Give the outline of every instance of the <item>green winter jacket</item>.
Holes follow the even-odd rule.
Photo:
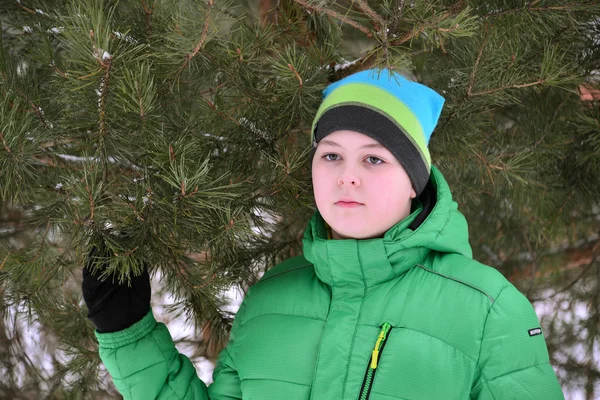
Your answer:
[[[431,179],[437,193],[437,200],[432,211],[415,231],[408,228],[420,209],[390,229],[383,238],[364,240],[327,240],[325,224],[317,212],[310,222],[303,238],[304,256],[293,258],[271,269],[248,292],[235,319],[228,346],[221,353],[209,388],[198,378],[191,362],[176,350],[166,326],[156,322],[151,313],[130,328],[115,333],[97,334],[101,358],[125,399],[300,400],[368,399],[375,400],[423,399],[544,400],[563,399],[534,310],[525,297],[496,270],[474,261],[468,239],[467,224],[439,171],[433,167]]]

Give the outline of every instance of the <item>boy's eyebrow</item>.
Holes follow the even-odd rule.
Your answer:
[[[337,143],[330,140],[324,139],[323,139],[318,143],[330,145],[334,147],[342,147],[341,145]],[[369,144],[361,146],[360,148],[385,148],[385,146],[384,146],[379,143],[371,143],[373,144]]]

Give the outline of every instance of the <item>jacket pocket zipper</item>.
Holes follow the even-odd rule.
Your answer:
[[[392,328],[390,324],[386,322],[382,326],[371,356],[368,367],[366,371],[360,393],[359,400],[367,400],[370,395],[371,388],[373,384],[375,374],[382,351]]]

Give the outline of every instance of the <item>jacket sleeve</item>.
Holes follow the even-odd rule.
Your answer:
[[[485,323],[477,369],[470,399],[485,400],[556,400],[564,398],[556,376],[549,362],[549,356],[540,325],[532,305],[514,286],[509,285],[500,292],[490,310]]]
[[[213,382],[208,388],[210,399],[217,400],[238,400],[242,399],[241,381],[234,363],[235,344],[240,326],[241,326],[248,296],[246,296],[243,301],[238,311],[234,320],[227,347],[223,349],[219,355],[213,374]]]
[[[227,349],[222,350],[213,377],[215,388],[209,397],[207,386],[198,377],[194,366],[188,358],[178,352],[166,325],[156,322],[151,310],[143,319],[127,329],[111,333],[95,333],[99,343],[100,356],[116,387],[125,399],[137,400],[157,399],[192,400],[224,400],[241,399],[240,382]]]

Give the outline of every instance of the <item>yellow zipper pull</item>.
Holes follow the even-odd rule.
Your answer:
[[[379,354],[379,350],[375,349],[374,351],[373,349],[372,355],[371,366],[370,364],[371,369],[376,369],[377,367]]]
[[[380,349],[380,345],[382,341],[385,337],[391,326],[390,324],[386,323],[385,322],[380,332],[376,343],[373,351],[372,352],[372,357],[370,366],[373,370],[377,368]]]

